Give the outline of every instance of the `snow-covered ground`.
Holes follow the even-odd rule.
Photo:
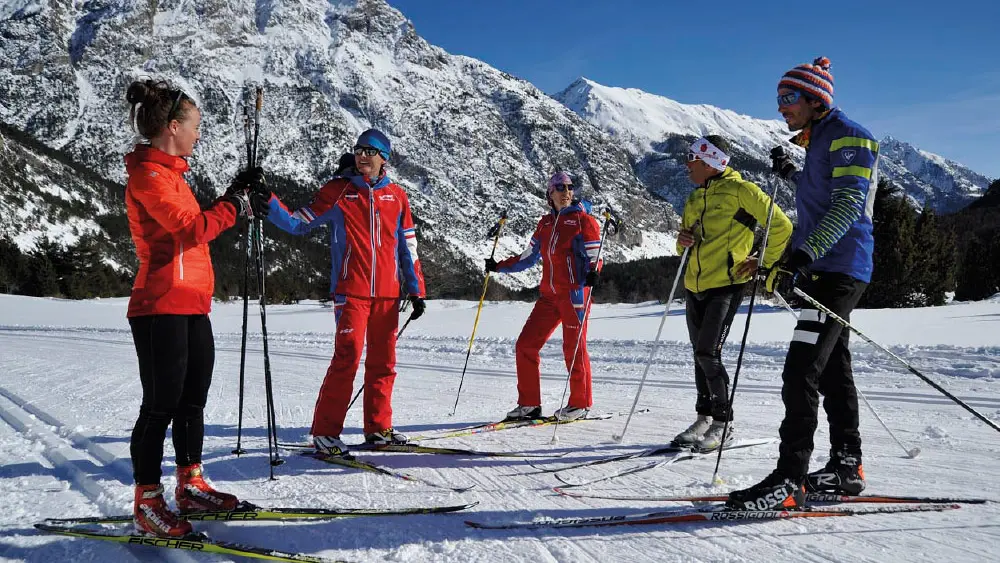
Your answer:
[[[213,319],[217,346],[216,372],[206,412],[205,463],[213,483],[247,500],[267,506],[392,507],[480,501],[469,512],[447,515],[352,519],[318,523],[272,523],[196,524],[215,538],[356,561],[907,561],[994,561],[1000,540],[1000,504],[972,505],[948,512],[730,524],[693,524],[558,531],[476,531],[463,526],[464,519],[499,522],[547,517],[610,515],[678,507],[673,505],[559,497],[550,489],[559,483],[550,475],[517,476],[531,468],[521,460],[402,454],[361,454],[365,458],[424,478],[477,487],[461,495],[387,477],[327,466],[289,452],[274,481],[268,479],[258,308],[251,308],[252,330],[243,444],[251,453],[238,458],[230,453],[236,442],[241,305],[216,303]],[[0,295],[0,559],[37,561],[226,560],[218,557],[37,534],[31,525],[44,518],[128,512],[132,496],[128,441],[140,398],[135,358],[122,299],[75,302]],[[855,338],[854,363],[858,386],[900,440],[923,453],[910,460],[862,404],[861,419],[869,493],[1000,498],[1000,435],[877,350]],[[476,310],[476,302],[437,301],[400,338],[394,406],[396,427],[415,435],[499,418],[516,402],[513,344],[531,306],[523,303],[490,303],[484,308],[457,415],[449,418]],[[1000,300],[923,309],[857,311],[852,320],[860,328],[994,421],[1000,418]],[[559,443],[550,444],[553,427],[509,431],[438,441],[433,445],[569,454],[542,464],[580,461],[666,442],[693,419],[693,367],[680,307],[666,321],[663,341],[638,405],[650,411],[634,416],[624,445],[609,438],[621,430],[624,417],[559,427]],[[332,352],[333,311],[315,303],[268,307],[271,359],[281,440],[302,442],[308,433],[314,400]],[[628,412],[664,307],[655,304],[595,306],[590,337],[596,412]],[[774,437],[782,416],[780,372],[793,320],[787,312],[765,306],[755,312],[735,406],[739,432],[745,438]],[[751,484],[775,467],[776,445],[727,452],[720,471],[725,487],[709,487],[714,458],[688,461],[594,485],[594,489],[623,494],[703,494]],[[543,351],[543,397],[546,414],[557,408],[565,380],[558,333]],[[725,357],[731,374],[745,320],[745,308],[735,323]],[[361,411],[357,406],[349,413],[347,442],[360,442]],[[813,466],[826,462],[828,436],[822,416]],[[164,484],[173,487],[173,453],[168,440]],[[573,472],[580,479],[614,470],[615,464]]]

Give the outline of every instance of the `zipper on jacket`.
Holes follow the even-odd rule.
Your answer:
[[[569,274],[569,280],[571,284],[575,284],[575,278],[573,270],[572,260],[572,256],[567,256],[566,260]]]
[[[370,222],[371,263],[371,275],[370,296],[375,297],[375,280],[377,256],[376,248],[375,233],[376,226],[375,219],[375,204],[374,191],[373,187],[369,184],[369,202],[370,210],[369,214]]]
[[[342,267],[343,273],[342,271],[341,279],[346,279],[348,274],[348,266],[351,255],[352,248],[348,245],[346,254],[343,263]]]
[[[183,242],[179,242],[179,247],[180,245],[178,258],[179,268],[179,279],[184,281],[184,247]]]
[[[555,275],[554,270],[554,265],[553,254],[556,243],[558,239],[558,233],[557,229],[558,223],[558,215],[553,223],[552,234],[550,237],[550,242],[548,246],[549,263],[550,271],[550,288],[554,294],[555,293],[554,280]]]
[[[382,244],[381,223],[380,212],[376,210],[375,215],[375,220],[377,225],[377,229],[376,234],[378,247],[381,248]]]
[[[700,257],[701,255],[701,243],[705,237],[705,231],[704,224],[705,214],[707,210],[708,202],[707,204],[708,187],[707,183],[705,184],[703,198],[703,208],[699,222],[701,229],[701,235],[697,243],[696,255],[698,264],[698,271],[696,275],[696,292],[700,292],[700,277],[702,270],[702,265]]]

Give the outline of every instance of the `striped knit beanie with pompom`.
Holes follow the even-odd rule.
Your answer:
[[[834,80],[830,71],[831,61],[825,57],[819,57],[814,60],[812,64],[802,64],[795,67],[784,74],[779,82],[778,87],[800,91],[808,97],[822,102],[828,108],[833,107],[834,85]]]

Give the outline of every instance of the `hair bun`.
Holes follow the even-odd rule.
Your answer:
[[[825,57],[819,57],[813,60],[813,64],[819,67],[825,71],[829,71],[831,66],[831,62],[829,58]]]
[[[127,88],[126,97],[127,102],[133,105],[140,103],[145,103],[149,98],[153,89],[151,86],[150,81],[135,81]]]

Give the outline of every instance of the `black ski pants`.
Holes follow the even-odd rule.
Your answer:
[[[824,396],[823,405],[830,427],[831,453],[840,452],[861,456],[861,440],[859,431],[858,396],[853,377],[849,347],[849,330],[805,302],[802,308],[786,357],[782,375],[782,397],[785,408],[785,417],[780,427],[779,471],[790,478],[808,474],[809,461],[814,447],[814,435],[818,422],[819,393]],[[849,321],[851,311],[855,308],[868,284],[844,274],[834,273],[818,273],[801,285],[802,290],[842,318]]]
[[[729,377],[722,361],[722,350],[734,318],[741,302],[746,284],[737,284],[695,293],[687,289],[686,302],[686,318],[690,341],[693,348],[695,363],[695,376],[697,392],[696,411],[699,415],[711,416],[715,420],[726,421],[731,419],[732,413],[728,403],[729,395]]]
[[[160,482],[164,443],[168,426],[173,423],[172,436],[177,466],[185,466],[201,462],[204,431],[203,412],[212,378],[215,350],[211,324],[207,315],[154,315],[129,318],[139,365],[139,372],[143,393],[139,414],[132,433],[130,448],[134,480],[141,485],[156,484]]]

